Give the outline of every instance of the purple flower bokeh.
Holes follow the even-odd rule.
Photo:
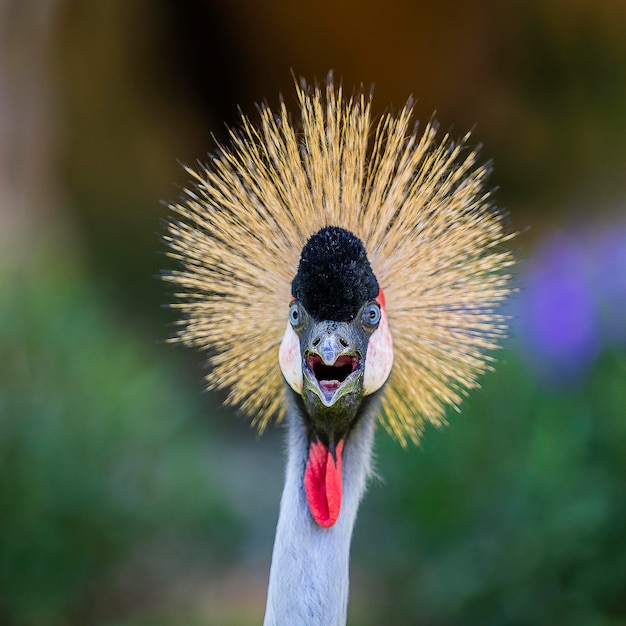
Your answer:
[[[534,372],[543,379],[557,384],[574,382],[587,372],[601,353],[608,347],[626,345],[626,226],[614,227],[586,233],[559,233],[545,240],[528,263],[519,303],[518,331],[522,342],[522,349]]]

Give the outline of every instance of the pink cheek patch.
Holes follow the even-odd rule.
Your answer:
[[[290,387],[298,393],[302,393],[303,384],[302,361],[299,338],[288,320],[284,336],[281,342],[279,350],[279,362],[282,373]]]
[[[385,299],[381,289],[379,295],[376,299],[381,306],[381,319],[378,327],[372,334],[369,339],[366,355],[363,386],[365,395],[371,394],[381,388],[389,376],[393,363],[393,346],[392,339],[385,307]]]

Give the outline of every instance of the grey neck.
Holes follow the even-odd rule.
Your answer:
[[[288,420],[288,455],[285,484],[282,497],[273,553],[264,626],[342,626],[346,624],[349,587],[349,558],[351,538],[359,504],[371,471],[371,457],[375,422],[378,405],[377,399],[370,399],[358,422],[346,440],[343,453],[343,494],[340,514],[336,523],[330,528],[321,528],[312,519],[305,494],[303,477],[308,455],[308,439],[304,418],[295,402],[290,400]]]

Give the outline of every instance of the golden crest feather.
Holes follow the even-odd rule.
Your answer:
[[[395,363],[382,399],[382,423],[402,444],[419,438],[426,422],[441,424],[447,405],[458,406],[467,390],[477,386],[477,377],[489,368],[490,354],[506,330],[506,319],[495,310],[509,292],[507,268],[513,263],[512,253],[502,246],[509,238],[499,213],[492,208],[484,184],[489,170],[477,162],[477,152],[467,148],[468,135],[456,144],[447,135],[438,141],[433,123],[418,134],[409,103],[397,115],[385,114],[373,128],[371,117],[371,97],[360,94],[348,98],[329,79],[325,88],[297,86],[301,118],[295,126],[283,102],[276,111],[261,105],[258,125],[243,116],[240,131],[230,133],[230,147],[223,146],[200,171],[188,170],[194,181],[181,202],[171,206],[177,217],[170,221],[166,237],[171,255],[181,266],[165,277],[177,287],[177,305],[184,317],[175,340],[208,351],[210,388],[228,388],[227,403],[239,405],[262,432],[272,417],[283,418],[283,380],[278,361],[278,349],[285,327],[291,287],[303,245],[318,229],[331,224],[349,230],[363,241],[373,270],[384,292],[394,346]]]

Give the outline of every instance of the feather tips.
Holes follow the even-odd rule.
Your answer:
[[[258,126],[243,116],[240,131],[230,133],[231,147],[222,147],[200,171],[187,170],[195,182],[181,202],[171,207],[178,216],[169,223],[166,240],[181,268],[165,277],[177,287],[177,305],[184,317],[175,340],[207,351],[211,370],[206,379],[210,388],[228,388],[227,403],[239,405],[262,432],[272,417],[283,418],[283,382],[278,363],[278,348],[283,334],[292,281],[297,270],[300,252],[307,239],[322,227],[332,225],[348,229],[363,241],[375,275],[384,292],[395,351],[395,363],[383,397],[383,425],[402,442],[417,441],[426,422],[441,424],[447,405],[458,406],[467,390],[477,386],[477,377],[489,368],[489,354],[505,331],[505,318],[494,311],[509,292],[507,269],[514,260],[504,245],[509,238],[484,186],[488,168],[477,164],[477,152],[466,147],[469,135],[454,144],[447,135],[437,142],[435,127],[429,123],[420,135],[414,127],[410,102],[395,116],[386,113],[377,123],[372,140],[371,99],[361,93],[348,99],[329,81],[325,89],[303,86],[296,88],[301,110],[300,126],[294,126],[283,102],[275,114],[268,106],[261,106]]]

